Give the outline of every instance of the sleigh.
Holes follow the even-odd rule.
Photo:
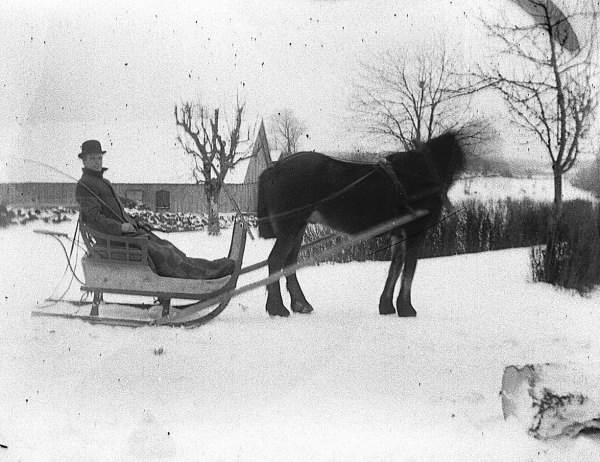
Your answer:
[[[91,302],[61,300],[49,309],[32,311],[32,315],[80,319],[92,323],[129,326],[159,325],[192,327],[206,323],[220,314],[227,306],[231,297],[222,295],[230,294],[235,287],[241,271],[247,232],[243,220],[239,217],[235,220],[228,257],[236,262],[232,275],[216,279],[185,279],[160,276],[153,269],[152,263],[148,256],[148,238],[142,237],[111,236],[91,229],[80,221],[79,230],[87,252],[81,259],[84,278],[81,290],[92,295]],[[158,304],[104,303],[104,294],[115,294],[153,297]],[[194,300],[186,305],[175,306],[171,303],[173,299]],[[70,310],[56,310],[59,306],[70,305],[80,308],[74,313]],[[85,307],[91,305],[89,313],[81,312]],[[56,235],[57,233],[41,231],[45,234]],[[132,307],[134,316],[128,315]]]
[[[289,266],[264,278],[237,288],[238,277],[267,266],[267,259],[242,268],[247,232],[246,223],[239,216],[235,222],[228,257],[236,262],[233,274],[224,278],[209,280],[192,280],[163,277],[153,272],[148,255],[146,238],[114,236],[99,233],[81,224],[80,231],[88,253],[81,260],[85,281],[81,287],[82,291],[93,294],[92,302],[68,301],[60,300],[60,306],[69,305],[81,308],[91,306],[89,313],[58,311],[52,308],[33,311],[31,315],[78,319],[92,323],[131,327],[154,326],[197,327],[215,318],[228,306],[231,299],[246,292],[273,283],[306,267],[327,259],[347,248],[428,215],[427,210],[413,210],[413,212],[390,220],[354,236],[344,236],[344,241],[305,260]],[[149,313],[157,304],[104,303],[103,296],[107,294],[139,295],[155,297],[159,302],[160,313],[150,313],[145,317],[139,317],[140,308]],[[341,233],[332,233],[302,246],[303,251],[333,239],[340,237]],[[195,301],[187,305],[172,306],[171,299],[187,299]],[[36,231],[56,238],[67,237],[64,233]],[[121,306],[139,314],[132,316],[122,315]]]

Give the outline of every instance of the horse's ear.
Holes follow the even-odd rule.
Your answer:
[[[419,150],[426,144],[419,139],[415,138],[414,137],[411,141],[411,145],[413,146],[414,150]]]

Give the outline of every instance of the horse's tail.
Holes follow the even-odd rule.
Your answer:
[[[265,184],[264,176],[266,172],[262,173],[259,179],[258,186],[258,193],[257,216],[258,220],[259,236],[266,239],[276,237],[269,215],[266,201]]]

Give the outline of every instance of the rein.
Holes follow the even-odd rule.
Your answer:
[[[257,223],[268,220],[292,216],[319,206],[342,195],[366,179],[379,170],[381,170],[392,182],[396,191],[397,196],[401,198],[402,203],[406,207],[410,214],[414,215],[415,211],[410,204],[410,201],[418,200],[441,191],[442,203],[451,211],[455,210],[448,198],[444,187],[446,183],[441,186],[431,188],[422,193],[409,196],[404,186],[393,169],[390,161],[386,158],[381,158],[376,163],[356,162],[350,162],[345,160],[335,159],[340,161],[364,165],[370,165],[374,167],[371,171],[355,180],[340,190],[318,201],[290,210],[266,217],[256,219]],[[428,168],[433,174],[433,182],[442,183],[439,173],[425,152],[424,158]],[[429,180],[432,178],[424,178]]]
[[[406,190],[393,169],[390,162],[387,158],[383,158],[378,161],[377,166],[381,168],[388,177],[391,178],[393,184],[396,190],[396,194],[400,197],[402,201],[404,206],[408,209],[410,213],[414,215],[414,210],[410,204],[408,194]]]
[[[114,210],[96,193],[87,185],[83,182],[61,170],[43,162],[37,161],[32,159],[24,158],[25,161],[43,166],[59,173],[70,179],[75,181],[80,184],[114,215],[121,223],[126,223],[127,221],[123,219],[121,215]],[[249,235],[253,239],[255,239],[251,231],[250,226],[247,220],[244,216],[239,206],[223,183],[222,187],[229,199],[236,209],[237,214],[240,218]],[[118,196],[111,185],[113,192],[118,200]],[[218,173],[215,166],[211,164],[216,173]],[[155,231],[156,229],[151,228],[150,231]]]
[[[259,219],[258,217],[255,221],[260,222],[277,218],[285,217],[299,213],[303,211],[311,209],[336,198],[340,196],[357,185],[376,172],[378,170],[374,169],[355,180],[343,188],[328,196],[318,201],[297,208]]]
[[[91,194],[114,215],[117,219],[123,223],[127,222],[114,210],[97,194],[88,186],[84,182],[80,182],[79,180],[63,171],[43,162],[38,161],[31,159],[26,158],[24,161],[37,164],[51,169],[63,175],[68,178],[73,180],[80,184]],[[116,197],[116,191],[115,194]]]

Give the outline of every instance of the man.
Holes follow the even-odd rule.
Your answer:
[[[212,261],[199,258],[191,258],[168,241],[159,238],[151,232],[148,225],[135,219],[126,213],[111,183],[102,176],[107,169],[103,167],[103,155],[107,152],[102,150],[100,141],[94,140],[87,140],[81,146],[81,151],[78,155],[84,165],[83,174],[76,187],[76,199],[80,206],[80,212],[83,222],[91,228],[103,233],[116,236],[123,235],[146,236],[149,240],[148,253],[157,274],[169,277],[192,279],[213,279],[222,277],[232,273],[235,265],[234,261],[224,258]]]

